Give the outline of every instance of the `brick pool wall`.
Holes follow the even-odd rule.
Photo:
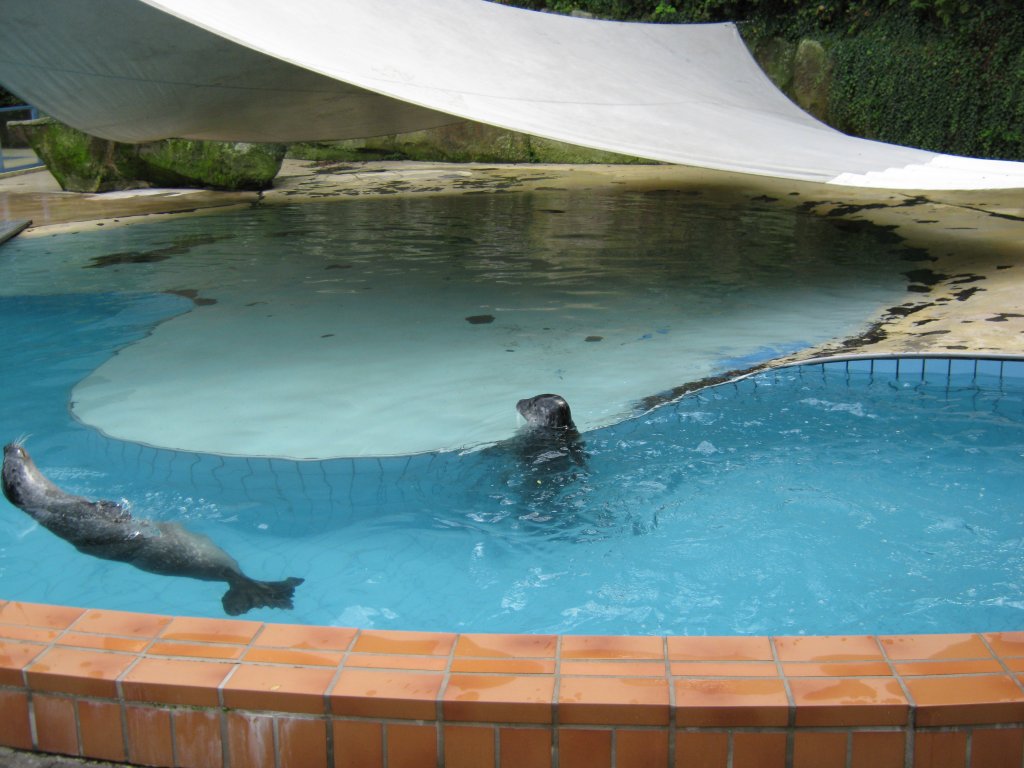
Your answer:
[[[826,637],[621,637],[423,633],[267,624],[247,621],[173,617],[14,602],[0,602],[0,743],[9,747],[156,766],[389,768],[487,766],[742,768],[750,767],[876,768],[1021,766],[1024,754],[1024,633]]]

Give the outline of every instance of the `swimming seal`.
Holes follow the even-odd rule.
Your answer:
[[[568,403],[562,396],[555,394],[540,394],[517,402],[517,410],[531,425],[555,429],[576,430]]]
[[[206,581],[226,581],[229,587],[222,600],[225,613],[235,616],[260,607],[291,608],[294,589],[305,580],[294,577],[274,582],[257,581],[243,574],[237,562],[204,535],[190,532],[176,523],[136,519],[120,504],[108,500],[93,501],[64,492],[42,474],[21,444],[12,443],[5,446],[2,470],[2,491],[7,499],[53,533],[69,542],[81,552],[104,559],[128,563],[144,571],[161,575],[183,576]]]

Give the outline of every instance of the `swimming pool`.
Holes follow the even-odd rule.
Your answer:
[[[174,321],[226,306],[221,323],[252,322],[253,285],[278,304],[259,311],[301,316],[298,283],[320,294],[323,274],[366,270],[356,283],[387,292],[387,282],[431,271],[440,258],[424,240],[429,217],[402,204],[393,212],[420,227],[401,266],[372,254],[341,269],[335,251],[295,268],[290,250],[257,260],[229,233],[259,226],[245,217],[185,220],[186,231],[125,228],[66,242],[36,238],[4,258],[10,295],[0,299],[9,397],[0,406],[0,422],[10,439],[28,431],[36,462],[61,486],[90,497],[127,498],[137,516],[178,521],[213,538],[257,578],[305,577],[293,612],[263,611],[248,615],[261,620],[382,628],[624,634],[716,634],[995,630],[1019,625],[1019,527],[1014,521],[1012,484],[1020,463],[1020,391],[1017,365],[957,361],[882,363],[865,373],[858,366],[787,369],[696,392],[648,413],[637,413],[637,399],[684,381],[763,359],[802,342],[810,317],[855,328],[867,305],[899,294],[899,253],[865,237],[846,240],[834,260],[794,266],[792,245],[782,259],[750,251],[757,268],[749,275],[732,264],[707,297],[697,287],[715,259],[704,256],[693,274],[679,272],[692,244],[659,262],[656,256],[683,232],[706,238],[715,207],[697,207],[698,219],[644,251],[661,270],[653,280],[636,283],[624,240],[611,239],[611,254],[571,224],[544,268],[486,255],[466,266],[467,249],[448,250],[447,263],[517,289],[523,307],[539,279],[570,283],[574,295],[594,288],[592,271],[601,272],[603,303],[621,303],[620,319],[636,295],[663,295],[666,281],[693,299],[690,314],[659,325],[664,300],[649,302],[617,340],[628,356],[603,361],[630,374],[613,377],[586,355],[604,343],[582,339],[578,301],[547,295],[545,315],[564,373],[530,390],[515,380],[490,393],[499,430],[461,438],[456,450],[298,461],[276,455],[234,456],[110,438],[70,417],[93,388],[92,407],[120,408],[123,394],[152,385],[152,379],[118,378],[110,364],[139,355],[140,340],[152,345],[143,357],[188,403],[217,397],[216,378],[194,377],[192,365],[221,355],[208,333],[161,335]],[[5,504],[2,577],[11,598],[202,616],[220,616],[220,585],[159,577],[82,556]],[[515,440],[514,399],[546,388],[607,396],[608,378],[620,389],[615,405],[592,415],[585,396],[570,399],[584,434],[585,463],[537,465]],[[797,242],[816,244],[831,230],[756,207],[742,217],[755,242],[769,231],[805,231]],[[308,207],[270,212],[272,240],[287,242],[317,215],[336,228],[335,209]],[[487,200],[512,222],[558,219],[569,209],[543,196],[509,204]],[[739,344],[720,314],[697,326],[717,293],[739,315],[771,316]],[[490,301],[494,322],[473,323],[460,291],[446,294],[439,311],[460,332],[498,324],[509,303]],[[295,423],[281,415],[219,420],[240,440],[255,423],[261,436],[286,442]],[[644,221],[678,209],[678,196],[625,197],[632,218]],[[280,331],[324,340],[324,306]],[[182,412],[153,408],[145,429],[177,424]],[[399,373],[392,382],[402,403],[422,382]],[[447,210],[459,229],[481,212],[475,205]],[[676,358],[671,342],[682,348],[699,335],[697,357]],[[656,379],[630,362],[632,353],[655,360]],[[377,208],[369,230],[360,243],[385,238]],[[866,263],[865,286],[848,289],[842,283]],[[227,248],[227,272],[214,270],[219,248]],[[432,288],[454,276],[442,269],[427,279]],[[434,357],[457,337],[441,334]],[[399,408],[372,417],[409,419]],[[52,578],[41,578],[39,563],[53,563]],[[407,331],[416,322],[400,313],[397,325]],[[484,402],[464,395],[467,411]],[[331,378],[308,376],[318,389]]]

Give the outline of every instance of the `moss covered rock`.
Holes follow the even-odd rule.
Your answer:
[[[469,121],[438,128],[402,134],[355,140],[294,144],[289,149],[289,157],[319,161],[410,160],[445,162],[520,163],[636,163],[651,162],[636,158],[577,146]]]
[[[285,154],[286,146],[173,139],[137,144],[125,144],[95,137],[72,128],[50,118],[17,123],[25,132],[33,149],[64,190],[82,192],[99,192],[146,187],[190,187],[229,190],[259,190],[271,187]]]

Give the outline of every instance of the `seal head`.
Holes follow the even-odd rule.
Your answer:
[[[552,429],[576,430],[575,424],[572,419],[570,408],[567,402],[562,396],[555,394],[541,394],[525,399],[519,400],[516,407],[519,414],[523,416],[530,425],[544,427]]]

